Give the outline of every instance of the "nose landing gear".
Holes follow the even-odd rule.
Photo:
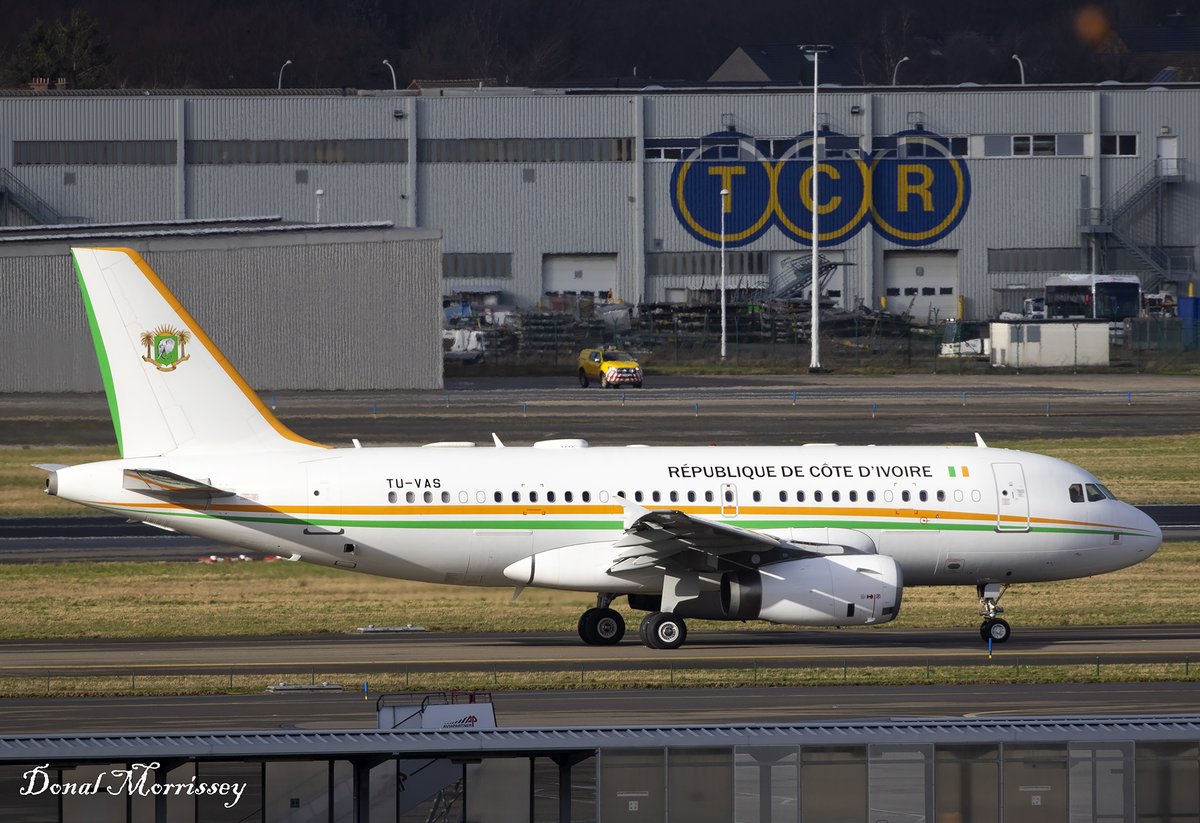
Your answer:
[[[981,638],[985,641],[990,640],[994,643],[1002,643],[1007,641],[1011,634],[1011,625],[1003,619],[997,616],[1005,610],[998,603],[1008,586],[997,583],[978,584],[977,591],[980,602],[980,615],[985,618],[980,627]]]

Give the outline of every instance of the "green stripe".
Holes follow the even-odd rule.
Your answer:
[[[78,261],[72,251],[72,259],[81,291],[102,378],[118,445],[119,452],[123,458],[125,454],[123,447],[122,432],[116,394],[112,378],[111,370],[106,351],[88,291],[85,285]]]
[[[131,507],[115,507],[145,516],[176,517],[217,519],[228,522],[347,528],[476,530],[596,530],[617,531],[624,530],[621,521],[537,520],[445,520],[415,519],[366,520],[260,516],[192,512],[146,511]],[[751,529],[820,528],[824,527],[897,531],[971,531],[988,533],[996,531],[994,524],[932,522],[928,523],[876,521],[795,520],[791,521],[717,521],[728,525]],[[1043,534],[1080,534],[1089,535],[1118,534],[1131,537],[1145,536],[1138,532],[1095,527],[1045,526],[1033,525],[1028,532]],[[1013,528],[1010,533],[1028,533]]]

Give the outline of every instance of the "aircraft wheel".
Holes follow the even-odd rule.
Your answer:
[[[1011,634],[1011,627],[1005,620],[998,618],[993,619],[985,620],[980,630],[982,638],[986,641],[990,639],[995,644],[1007,642]]]
[[[679,648],[686,639],[687,632],[684,620],[670,613],[657,612],[644,619],[642,624],[643,640],[647,646],[657,649],[672,649]]]
[[[585,611],[580,618],[578,626],[579,635],[584,642],[590,645],[613,645],[619,643],[625,632],[625,624],[621,615],[613,609],[605,608],[593,608]]]
[[[579,369],[578,374],[579,383],[582,388],[587,388],[589,385],[589,380],[587,375],[584,369]]]

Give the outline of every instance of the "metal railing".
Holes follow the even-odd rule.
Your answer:
[[[39,224],[57,224],[63,222],[63,217],[33,190],[8,170],[0,168],[0,195],[25,212]]]

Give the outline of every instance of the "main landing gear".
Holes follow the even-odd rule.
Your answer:
[[[621,615],[610,607],[616,595],[600,593],[597,597],[597,607],[586,610],[579,619],[578,630],[580,638],[588,645],[614,645],[620,642],[625,633],[625,622]]]
[[[665,612],[654,612],[643,619],[639,627],[639,636],[643,644],[653,649],[677,649],[686,641],[687,629],[684,620],[674,614]]]
[[[1011,627],[1008,622],[996,616],[1004,611],[998,603],[1007,587],[998,583],[978,584],[977,591],[980,602],[980,615],[985,618],[980,627],[981,638],[985,641],[989,640],[993,643],[1005,643],[1011,635]]]

